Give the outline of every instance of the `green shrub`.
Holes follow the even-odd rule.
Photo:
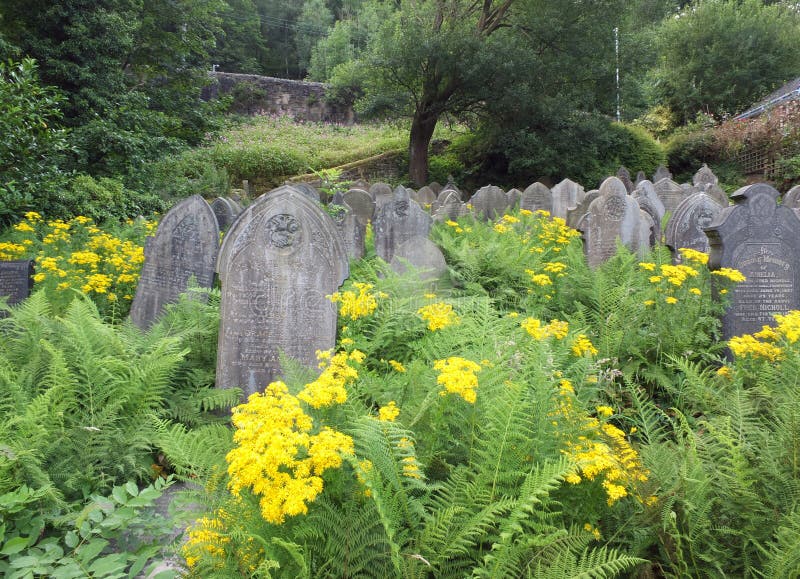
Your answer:
[[[87,175],[79,175],[70,182],[68,189],[62,191],[56,196],[55,205],[47,214],[49,217],[67,219],[77,216],[89,217],[100,223],[117,221],[142,215],[149,215],[166,209],[166,204],[162,198],[153,194],[141,193],[127,189],[121,181],[115,179],[103,177],[96,179]]]
[[[666,146],[667,158],[667,163],[676,180],[687,180],[705,163],[713,165],[718,159],[714,144],[713,134],[709,131],[702,131],[692,130],[685,132],[678,132],[669,140]]]

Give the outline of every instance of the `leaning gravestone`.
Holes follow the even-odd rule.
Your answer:
[[[573,209],[569,209],[567,215],[567,225],[574,229],[578,229],[578,225],[587,213],[590,205],[599,195],[599,190],[591,190],[585,194],[583,198],[577,206]]]
[[[641,210],[635,200],[627,194],[624,183],[615,177],[609,177],[601,185],[598,197],[590,204],[583,223],[584,247],[588,264],[592,267],[596,267],[606,261],[616,253],[618,241],[633,251],[642,250],[642,240],[649,237],[649,231],[645,237],[643,230]]]
[[[631,178],[630,172],[625,166],[621,166],[618,170],[616,175],[622,182],[625,186],[626,190],[629,194],[633,192],[635,186]]]
[[[335,293],[348,275],[348,260],[344,243],[332,220],[321,207],[295,188],[285,185],[258,198],[237,220],[224,239],[217,264],[222,288],[216,382],[218,388],[242,387],[246,395],[261,391],[281,374],[280,355],[284,354],[311,368],[317,368],[316,350],[329,350],[335,345],[337,309],[325,296]]]
[[[500,187],[489,185],[478,190],[471,198],[469,203],[476,218],[484,221],[493,220],[504,215],[508,207],[508,200],[504,192]]]
[[[549,188],[539,182],[535,182],[526,188],[523,192],[520,199],[520,210],[536,211],[538,210],[545,211],[552,215],[554,202],[553,199],[553,194]]]
[[[724,207],[718,203],[711,196],[701,192],[692,195],[683,201],[676,209],[668,221],[666,228],[666,245],[672,250],[673,259],[677,264],[682,260],[678,250],[682,248],[688,248],[706,253],[710,251],[709,240],[704,230],[711,225]]]
[[[800,209],[800,185],[796,185],[789,190],[783,197],[782,201],[782,205],[796,209]]]
[[[233,222],[238,215],[242,210],[240,205],[227,198],[220,197],[215,199],[211,204],[211,208],[215,215],[216,216],[219,228],[222,231],[226,230]]]
[[[403,187],[398,187],[394,193],[392,202],[385,205],[377,211],[373,225],[374,229],[374,239],[376,255],[390,264],[397,247],[415,236],[427,237],[433,220],[417,203],[410,199],[408,193]]]
[[[731,306],[723,319],[723,334],[725,339],[759,331],[763,325],[775,323],[771,315],[800,308],[800,218],[793,209],[777,204],[779,192],[767,184],[755,184],[740,189],[731,196],[735,204],[722,210],[715,221],[706,230],[711,248],[709,266],[711,270],[723,267],[738,269],[747,280],[736,285],[731,296]]]
[[[34,271],[33,260],[15,260],[11,261],[0,261],[0,298],[5,298],[7,305],[14,305],[20,303],[30,295],[33,284],[33,277]],[[0,318],[7,317],[7,312],[0,310]]]
[[[444,280],[448,272],[447,265],[440,249],[426,236],[417,236],[409,239],[397,247],[391,262],[391,266],[394,271],[402,275],[407,271],[409,266],[417,270],[420,280],[427,281]]]
[[[521,199],[522,192],[515,188],[513,188],[506,192],[506,196],[509,210],[514,210],[519,208],[520,199]]]
[[[178,301],[179,296],[187,290],[189,279],[193,277],[200,288],[211,288],[214,280],[214,270],[219,244],[219,228],[216,216],[206,201],[198,195],[193,195],[175,206],[165,214],[158,226],[155,237],[146,238],[145,258],[130,312],[131,321],[139,328],[146,329],[162,314],[165,306]]]
[[[663,204],[666,212],[672,213],[680,203],[682,201],[691,194],[686,191],[677,183],[668,179],[662,179],[654,184],[655,191]]]
[[[660,241],[661,224],[665,214],[665,208],[662,202],[658,196],[652,183],[648,180],[644,178],[637,186],[632,195],[639,205],[641,209],[648,213],[653,220],[656,234],[655,237]]]

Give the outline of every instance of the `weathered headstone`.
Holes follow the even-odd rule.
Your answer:
[[[666,244],[671,250],[673,254],[673,259],[676,263],[680,262],[680,255],[677,251],[681,248],[687,248],[708,253],[710,249],[709,240],[704,230],[711,225],[724,207],[718,203],[711,197],[705,193],[699,192],[694,194],[682,201],[673,213],[666,226]]]
[[[553,194],[549,188],[539,182],[535,182],[526,188],[521,195],[520,204],[520,209],[524,210],[533,211],[541,210],[546,211],[552,215],[554,203],[553,198]]]
[[[715,221],[706,230],[712,248],[708,267],[715,269],[726,267],[738,269],[747,280],[736,285],[732,293],[731,307],[723,318],[723,334],[725,338],[760,331],[763,325],[775,323],[771,315],[800,308],[800,218],[793,209],[777,204],[779,192],[767,184],[756,184],[739,189],[731,197],[735,204],[722,210]]]
[[[374,200],[376,201],[378,196],[387,196],[392,197],[393,191],[390,185],[386,183],[382,182],[377,182],[370,186],[369,191],[368,191]]]
[[[376,210],[376,206],[374,201],[366,191],[359,189],[350,189],[344,194],[343,198],[344,204],[351,208],[360,220],[365,224],[373,219]]]
[[[439,183],[435,181],[431,183],[427,186],[434,192],[434,194],[438,196],[441,192],[443,188],[443,186]]]
[[[624,184],[617,177],[609,177],[601,185],[599,195],[589,206],[583,226],[584,246],[588,264],[592,267],[597,267],[615,254],[617,249],[617,243],[620,242],[633,251],[643,250],[641,243],[644,238],[641,212],[637,202],[628,194]]]
[[[440,222],[450,220],[454,221],[461,217],[465,216],[469,214],[469,210],[454,191],[449,191],[442,203],[436,209],[433,215],[433,221]]]
[[[586,193],[575,209],[568,209],[567,220],[567,225],[574,229],[579,229],[578,225],[582,219],[588,212],[589,205],[599,196],[599,190],[594,189]]]
[[[616,175],[625,186],[626,190],[629,194],[633,191],[635,187],[633,182],[629,170],[625,166],[621,166],[618,170]]]
[[[308,183],[302,182],[292,183],[291,186],[300,191],[312,200],[318,202],[321,200],[320,193],[316,188]]]
[[[575,208],[583,199],[585,195],[583,187],[569,179],[564,179],[552,188],[553,200],[553,206],[552,215],[563,219],[567,218],[569,210]]]
[[[420,204],[424,206],[426,205],[430,206],[437,198],[437,196],[429,186],[424,186],[416,192],[415,200]]]
[[[647,178],[645,172],[640,170],[639,172],[638,170],[636,177],[634,181],[634,185],[637,186],[641,182],[648,179]]]
[[[652,183],[644,178],[637,186],[633,193],[633,195],[641,209],[648,213],[653,221],[655,230],[654,241],[660,241],[661,224],[665,214],[665,208],[661,200],[658,196]]]
[[[404,274],[410,265],[418,271],[419,279],[426,281],[442,280],[448,275],[448,268],[441,250],[426,236],[414,236],[397,247],[391,262],[392,269],[399,274]]]
[[[392,260],[397,247],[406,241],[417,236],[427,237],[433,220],[417,203],[410,199],[406,190],[402,187],[398,187],[395,191],[391,202],[378,209],[374,221],[374,239],[376,254],[388,263]]]
[[[506,196],[509,210],[518,209],[522,193],[522,192],[515,188],[513,188],[506,192]]]
[[[20,303],[30,295],[32,289],[34,269],[33,260],[14,260],[12,261],[0,261],[0,298],[5,298],[8,305],[14,305]],[[0,309],[0,318],[6,317],[7,313]]]
[[[216,216],[219,228],[222,231],[226,230],[232,223],[241,211],[240,206],[228,198],[218,197],[211,204],[211,208],[215,215]]]
[[[783,197],[782,201],[782,205],[796,209],[800,209],[800,185],[796,185],[789,190]]]
[[[704,163],[701,168],[697,171],[693,177],[693,185],[702,189],[704,189],[711,185],[718,185],[719,179],[714,174],[708,166]]]
[[[337,309],[326,297],[336,291],[348,275],[348,260],[344,243],[328,213],[293,186],[283,186],[258,198],[237,220],[224,239],[217,264],[222,287],[216,383],[219,388],[242,387],[246,395],[262,390],[282,373],[279,357],[281,353],[311,368],[317,368],[316,350],[329,350],[335,345]]]
[[[139,328],[146,329],[161,315],[165,306],[178,301],[179,296],[187,290],[189,279],[193,277],[199,288],[211,288],[214,281],[214,273],[219,245],[219,228],[216,216],[206,201],[198,195],[193,195],[175,206],[165,214],[160,222],[155,237],[146,238],[144,254],[145,258],[130,311],[131,321]]]
[[[684,199],[689,195],[678,183],[668,179],[662,179],[654,184],[655,191],[662,202],[666,212],[672,213],[680,203]]]
[[[345,244],[347,254],[350,259],[359,259],[363,258],[365,251],[366,228],[367,222],[360,219],[350,207],[345,204],[337,206],[334,211],[329,207],[328,212],[331,216]]]
[[[500,187],[489,185],[478,190],[472,197],[469,202],[476,218],[486,221],[495,219],[505,214],[508,207],[508,200],[504,192]]]
[[[657,183],[663,179],[667,179],[672,180],[672,175],[670,171],[663,165],[659,165],[656,170],[653,176],[652,182]]]
[[[641,256],[644,254],[647,248],[652,247],[656,244],[656,228],[654,220],[650,213],[640,209],[640,217],[636,232],[633,237],[636,240],[634,245],[638,250]]]
[[[713,184],[706,186],[704,192],[711,197],[718,203],[723,207],[727,207],[730,203],[730,200],[727,193],[717,184]]]

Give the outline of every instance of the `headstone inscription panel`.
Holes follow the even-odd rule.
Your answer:
[[[206,201],[197,194],[181,202],[166,213],[159,224],[155,237],[146,238],[145,257],[130,313],[131,320],[138,328],[147,329],[162,314],[165,306],[178,301],[180,295],[187,290],[189,280],[192,276],[200,288],[211,288],[214,281],[214,272],[219,244],[219,229],[216,216]]]
[[[725,338],[756,332],[764,325],[775,323],[771,315],[800,308],[800,218],[794,210],[777,204],[779,192],[767,184],[756,184],[739,189],[731,197],[735,204],[722,210],[715,221],[706,229],[711,249],[709,268],[714,269],[728,267],[740,270],[747,280],[736,285],[731,295],[731,306],[723,319],[723,333]]]
[[[280,357],[282,353],[312,368],[317,366],[315,351],[331,349],[335,345],[337,309],[326,297],[336,291],[348,275],[348,261],[345,245],[332,220],[319,205],[291,186],[283,186],[260,197],[238,218],[223,241],[217,266],[222,287],[216,383],[219,388],[241,387],[247,395],[262,390],[281,374]]]
[[[33,284],[33,275],[34,271],[33,260],[14,260],[12,261],[0,261],[0,297],[5,298],[8,305],[15,305],[21,302],[29,296],[31,292]],[[0,310],[0,317],[5,317],[8,313]]]

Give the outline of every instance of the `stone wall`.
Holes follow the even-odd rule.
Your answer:
[[[351,106],[331,103],[325,99],[326,84],[321,83],[284,79],[254,75],[217,72],[210,72],[213,82],[203,90],[203,98],[207,100],[224,95],[231,95],[233,99],[231,110],[237,113],[250,115],[261,114],[285,115],[300,120],[332,122],[346,124],[351,124],[356,120]]]

